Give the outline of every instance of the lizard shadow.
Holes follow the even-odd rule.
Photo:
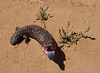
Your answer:
[[[66,58],[64,53],[59,46],[58,48],[57,46],[57,50],[55,52],[55,60],[54,61],[57,65],[58,63],[58,67],[59,66],[61,70],[65,70],[65,66],[64,61],[66,61]],[[20,44],[24,39],[23,37],[21,38],[20,39],[17,43],[18,44]],[[28,44],[31,40],[30,39],[26,39],[25,38],[25,43]]]
[[[66,61],[66,58],[64,53],[61,49],[61,48],[58,47],[58,48],[55,53],[55,60],[54,61],[57,65],[58,63],[58,67],[59,66],[61,70],[65,70],[65,66],[64,61]]]

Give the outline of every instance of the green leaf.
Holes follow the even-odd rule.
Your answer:
[[[61,29],[59,29],[59,33],[61,33]]]
[[[47,14],[44,10],[44,16],[47,16]]]
[[[68,26],[70,26],[70,22],[68,20]]]
[[[49,12],[48,16],[52,15],[50,14]]]
[[[61,40],[57,42],[62,43],[65,42],[63,41],[65,40]]]
[[[63,39],[59,36],[59,37],[61,40]]]
[[[44,21],[43,22],[45,29],[46,27],[46,25]]]
[[[63,45],[58,46],[61,48],[65,46]]]
[[[41,19],[41,16],[37,14],[37,18],[36,16],[37,19]]]
[[[68,29],[70,25],[70,22],[68,20],[68,25],[67,26],[66,31],[68,34]]]
[[[66,33],[64,29],[62,27],[62,32],[64,37],[66,37]]]
[[[72,46],[70,45],[72,44],[68,44],[68,47]]]
[[[65,38],[66,40],[68,37],[68,35],[66,35]]]

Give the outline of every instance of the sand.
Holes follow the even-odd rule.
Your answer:
[[[0,0],[0,73],[100,73],[100,27],[100,0]],[[77,45],[73,45],[69,48],[68,49],[67,44],[62,48],[58,55],[57,60],[56,62],[49,60],[48,56],[41,50],[41,46],[38,42],[33,39],[32,38],[30,42],[27,46],[24,41],[18,45],[14,46],[10,44],[10,39],[15,30],[16,26],[21,27],[32,24],[41,26],[42,27],[43,27],[43,23],[41,21],[37,21],[34,23],[35,18],[36,20],[36,16],[39,12],[39,8],[42,6],[44,8],[48,7],[49,5],[49,10],[48,8],[47,13],[50,13],[53,17],[49,19],[45,22],[47,27],[46,30],[48,30],[52,35],[58,44],[59,45],[60,45],[58,42],[59,38],[59,34],[58,32],[59,28],[63,27],[65,29],[67,25],[67,22],[70,21],[71,25],[70,24],[71,28],[73,26],[72,30],[77,32],[83,30],[87,29],[88,26],[92,27],[91,28],[89,32],[85,34],[90,37],[92,37],[90,38],[84,39],[86,38],[81,38],[77,43]],[[92,38],[96,38],[94,39],[90,39]]]

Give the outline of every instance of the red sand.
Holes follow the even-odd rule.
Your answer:
[[[0,1],[0,47],[0,73],[100,73],[100,27],[100,0],[54,0],[4,0]],[[62,52],[60,52],[58,56],[58,60],[56,63],[50,60],[49,59],[45,53],[41,50],[41,46],[38,42],[33,39],[32,39],[28,45],[24,43],[24,40],[21,44],[14,46],[13,47],[10,43],[10,39],[12,35],[15,31],[16,26],[22,27],[30,24],[34,24],[43,27],[43,23],[40,21],[33,23],[37,14],[39,13],[39,9],[42,5],[43,8],[47,8],[45,7],[49,6],[49,8],[47,12],[54,16],[54,17],[46,21],[47,27],[46,29],[50,32],[57,42],[58,43],[59,37],[58,29],[62,27],[66,28],[65,27],[67,26],[67,22],[70,21],[74,31],[78,31],[87,29],[88,26],[92,26],[91,27],[90,31],[85,35],[87,35],[93,38],[95,38],[95,40],[92,40],[88,38],[86,39],[83,38],[78,41],[78,46],[74,45],[69,48],[68,48],[66,44],[63,49],[62,47]],[[64,61],[64,53],[65,55],[66,61]],[[65,65],[65,70],[60,70],[63,69]]]

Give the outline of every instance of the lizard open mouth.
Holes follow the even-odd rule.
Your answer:
[[[50,53],[55,53],[55,49],[56,51],[55,46],[50,46],[48,47],[42,47],[42,51],[47,54]]]

